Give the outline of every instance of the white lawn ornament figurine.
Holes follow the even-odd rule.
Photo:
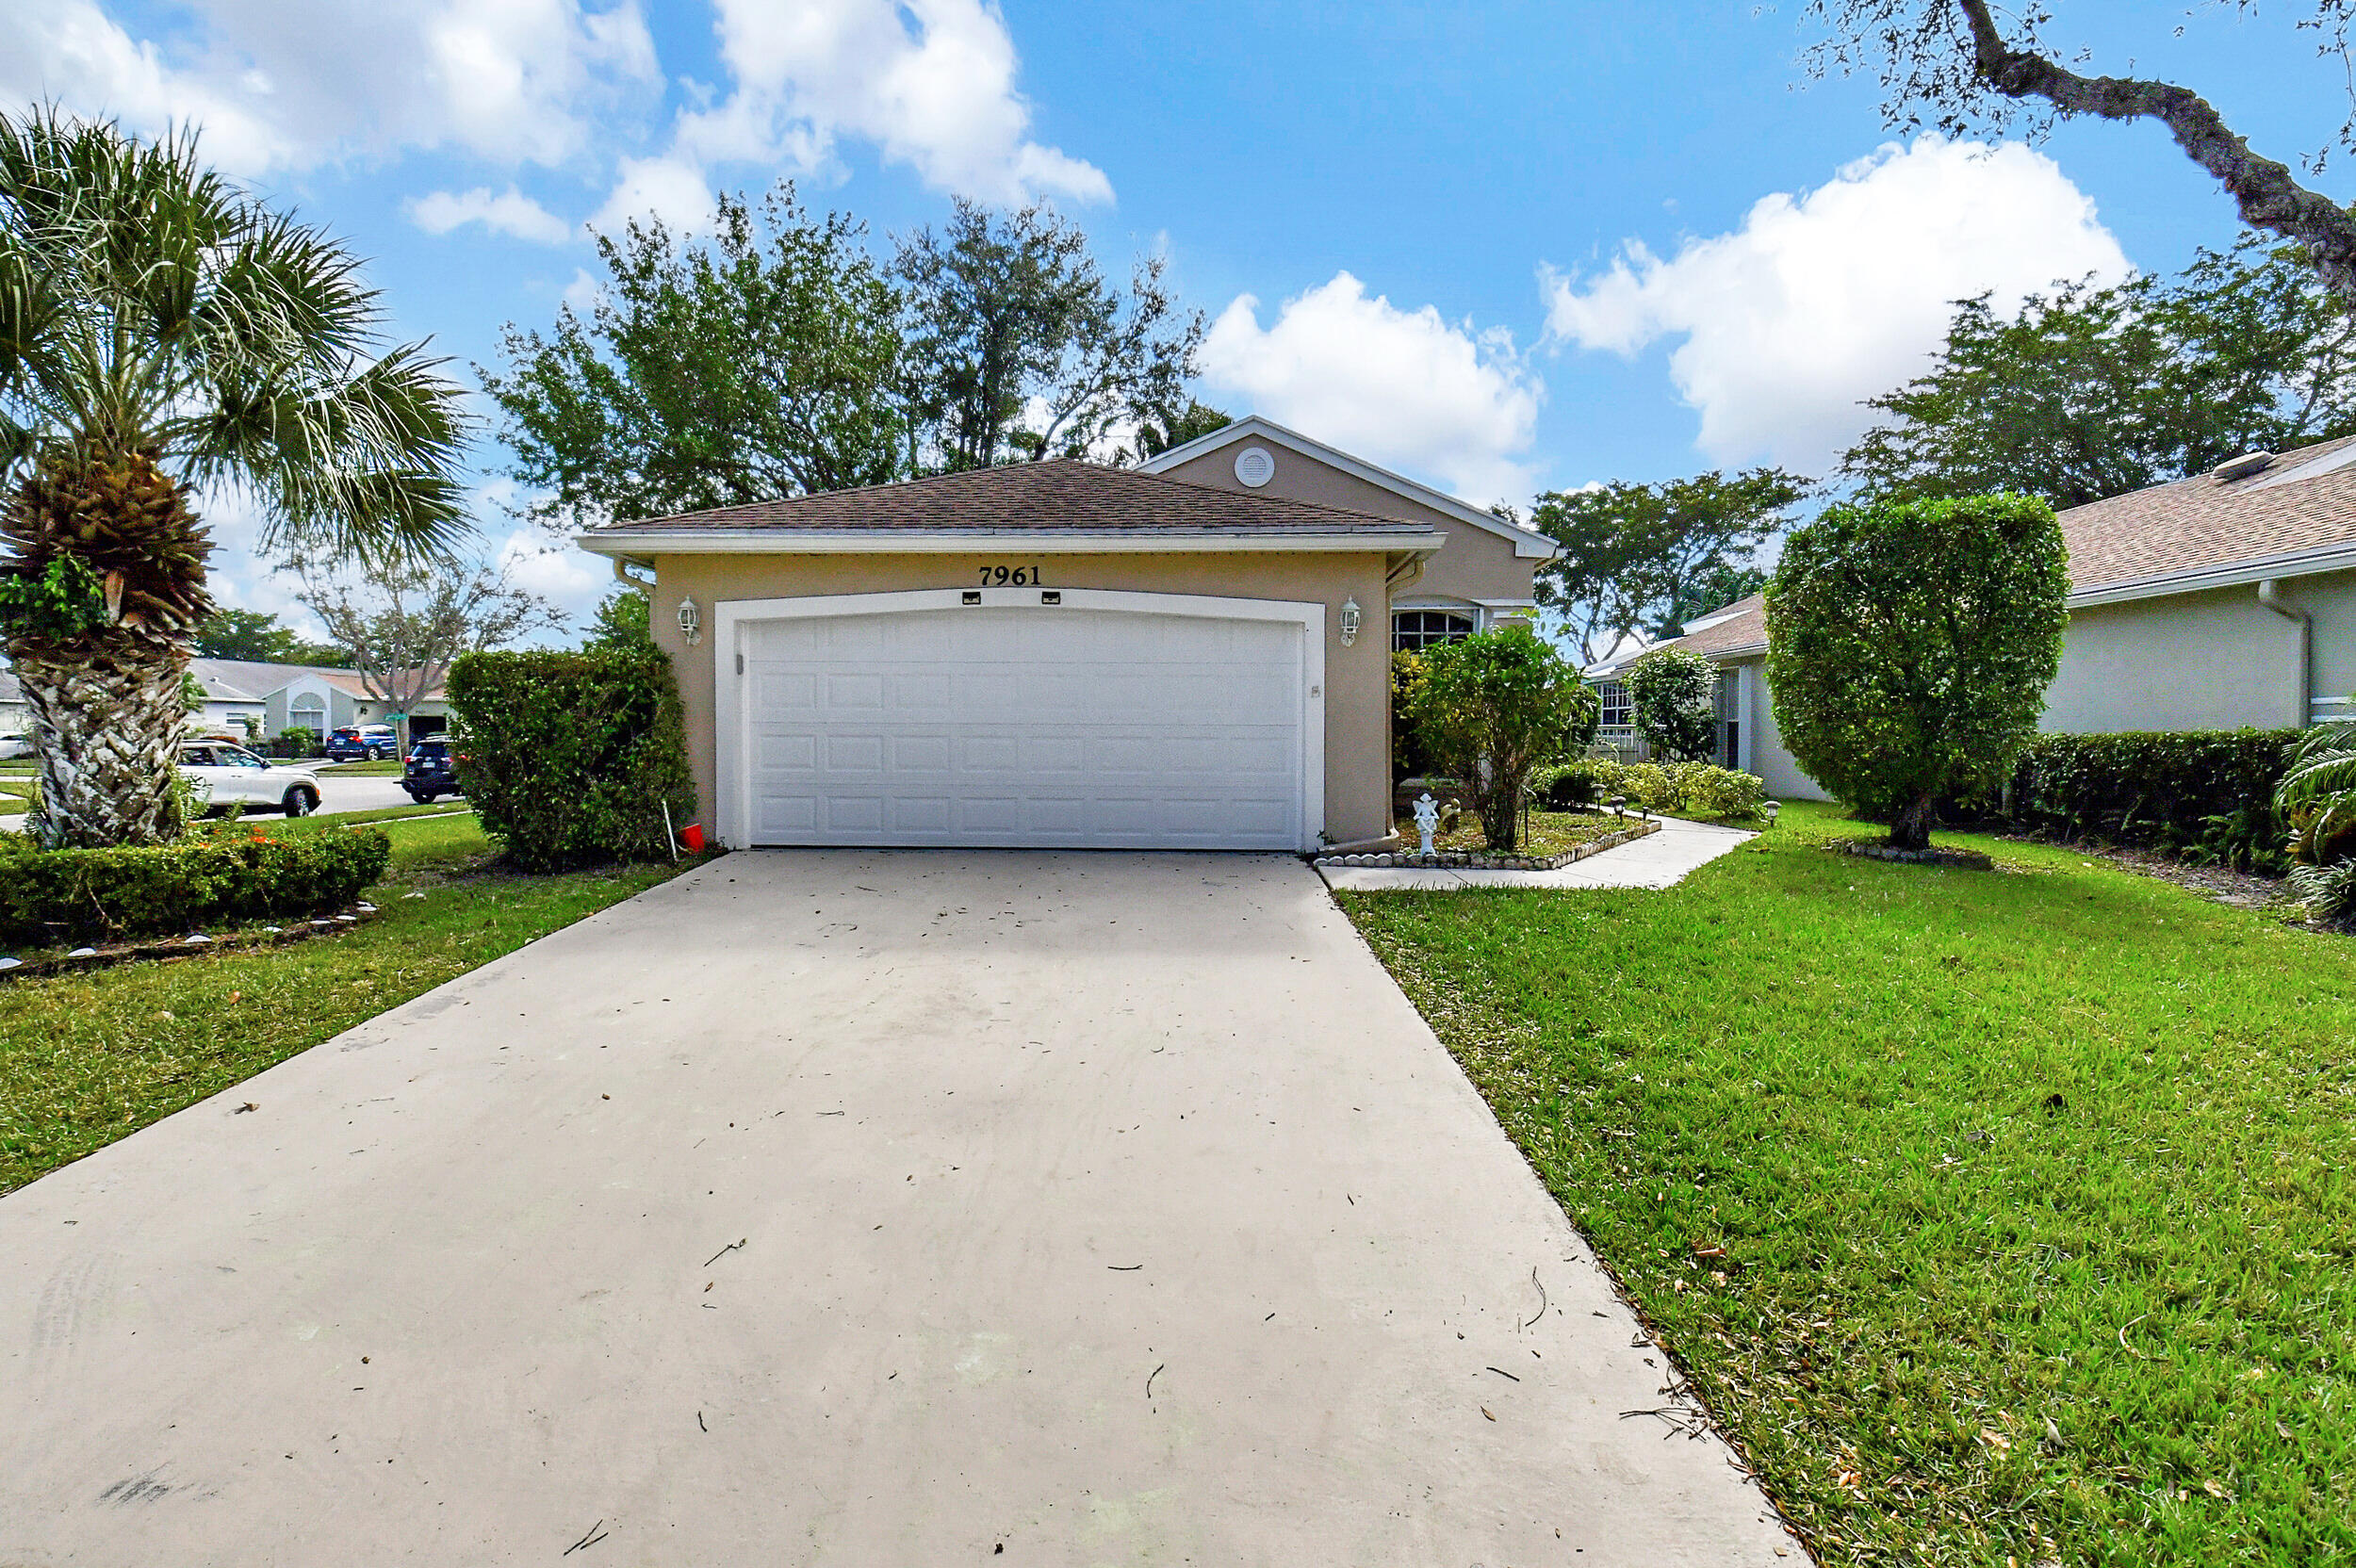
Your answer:
[[[1426,857],[1435,855],[1434,836],[1439,821],[1439,804],[1428,791],[1415,804],[1413,808],[1414,820],[1420,838],[1419,853]]]

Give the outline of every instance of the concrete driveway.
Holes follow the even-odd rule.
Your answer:
[[[737,854],[523,950],[0,1200],[0,1563],[630,1563],[1762,1564],[1805,1560],[1718,1441],[1670,1426],[1665,1366],[1475,1094],[1304,867],[1285,858],[840,852]]]

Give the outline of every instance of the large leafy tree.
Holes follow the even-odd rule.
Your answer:
[[[535,632],[561,628],[564,617],[552,605],[494,568],[445,568],[424,573],[387,573],[359,581],[327,572],[306,576],[302,599],[319,618],[368,691],[393,712],[413,715],[418,703],[444,687],[450,668],[461,656],[504,646]]]
[[[310,643],[270,612],[234,608],[219,608],[200,625],[194,638],[194,652],[207,658],[288,664],[331,665],[342,662],[343,651],[332,645]]]
[[[808,215],[786,182],[762,200],[758,214],[740,198],[722,196],[711,237],[687,242],[656,220],[630,222],[620,237],[597,237],[605,278],[586,318],[566,304],[548,335],[509,326],[502,339],[506,371],[479,370],[504,416],[515,478],[538,496],[530,510],[543,521],[577,527],[880,482],[902,477],[907,427],[895,392],[901,349],[897,295],[863,245],[864,226],[843,214]]]
[[[2034,728],[2058,665],[2067,616],[2067,551],[2051,506],[2028,497],[1993,496],[1835,506],[1790,536],[1766,594],[1769,682],[1782,741],[1808,775],[1856,809],[1891,825],[1890,842],[1903,849],[1925,849],[1939,796],[1998,776]]]
[[[180,691],[193,636],[213,609],[205,582],[211,544],[190,497],[243,488],[263,506],[265,548],[377,563],[442,551],[466,530],[453,466],[464,434],[459,395],[417,345],[382,346],[379,297],[360,280],[357,260],[319,230],[276,212],[204,167],[188,134],[143,143],[118,129],[41,109],[0,119],[0,631],[32,712],[41,787],[29,829],[46,846],[157,842],[181,826],[172,762],[185,718]]]
[[[2110,287],[2083,283],[2030,299],[2015,317],[2000,316],[1987,296],[1959,302],[1943,351],[1924,375],[1869,402],[1886,417],[1844,454],[1840,471],[1869,497],[1963,496],[2006,489],[2036,495],[2062,509],[2203,470],[2245,450],[2283,449],[2356,430],[2356,314],[2316,282],[2295,248],[2247,237],[2230,253],[2204,252],[2174,281],[2142,276]]]
[[[1208,416],[1184,396],[1203,330],[1201,315],[1181,313],[1169,296],[1159,257],[1139,261],[1125,291],[1103,276],[1078,227],[1039,204],[1003,217],[962,198],[940,233],[922,228],[903,240],[892,269],[907,295],[905,383],[915,444],[910,466],[921,470],[964,470],[1026,459],[1102,451],[1123,426],[1151,428],[1157,438]]]
[[[1591,663],[1626,640],[1678,635],[1686,623],[1756,590],[1755,554],[1787,526],[1792,510],[1808,494],[1811,482],[1771,466],[1729,475],[1717,471],[1658,483],[1615,482],[1538,497],[1531,520],[1561,547],[1559,556],[1540,568],[1535,586],[1540,607],[1553,612]]]
[[[1883,86],[1885,116],[1893,126],[1910,129],[1927,123],[1954,136],[2025,123],[2035,133],[2057,119],[2090,117],[2118,122],[2154,121],[2233,199],[2243,222],[2296,243],[2325,286],[2356,302],[2356,213],[2328,195],[2299,184],[2286,163],[2258,154],[2210,102],[2184,85],[2153,79],[2087,74],[2070,68],[2086,57],[2074,41],[2055,37],[2053,11],[2039,2],[2001,8],[1986,0],[1808,0],[1805,13],[1826,27],[1829,35],[1813,52],[1811,67],[1817,74],[1870,72]],[[2351,66],[2349,29],[2356,17],[2356,0],[2308,0],[2283,8],[2306,13],[2297,24],[2345,68]],[[2356,111],[2308,155],[2318,170],[2332,148],[2356,152]],[[2254,15],[2258,0],[2224,0],[2219,8]],[[2150,7],[2154,22],[2182,27],[2174,12]],[[2356,108],[2356,71],[2348,74],[2352,108]]]

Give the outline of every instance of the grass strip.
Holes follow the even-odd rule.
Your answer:
[[[1387,892],[1341,900],[1817,1551],[1830,1563],[2317,1563],[2356,1561],[2356,947],[2053,848],[1954,836],[1997,858],[1992,874],[1861,861],[1829,853],[1826,841],[1871,831],[1827,808],[1791,806],[1775,828],[1667,890]]]
[[[488,867],[489,847],[470,812],[441,819],[393,823],[395,856],[387,877],[370,893],[382,915],[346,935],[287,947],[154,962],[0,986],[0,1193],[12,1189],[516,948],[673,875],[669,864],[540,876],[511,874]],[[270,825],[276,832],[329,830],[340,818]]]

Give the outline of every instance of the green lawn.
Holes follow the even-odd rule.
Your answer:
[[[1954,836],[1996,857],[1996,873],[1945,871],[1839,858],[1822,841],[1873,831],[1795,805],[1779,826],[1666,891],[1345,894],[1342,902],[1458,1057],[1559,1200],[1609,1262],[1786,1511],[1827,1561],[1841,1563],[2317,1563],[2356,1561],[2356,940],[2308,933],[2058,849]]]
[[[383,915],[351,933],[281,948],[163,962],[141,962],[67,977],[0,983],[0,1193],[14,1188],[451,978],[668,877],[671,866],[532,877],[487,870],[488,847],[471,813],[385,822],[396,844],[392,866],[372,895]],[[270,833],[335,831],[344,818],[267,824]]]
[[[322,759],[315,759],[307,761],[286,764],[294,766],[308,766],[322,774],[343,777],[398,777],[402,776],[403,763],[397,759],[339,763],[331,763]]]

